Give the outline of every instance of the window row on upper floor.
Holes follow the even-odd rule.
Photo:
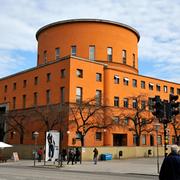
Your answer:
[[[95,45],[89,45],[89,60],[90,60],[94,61],[96,58],[96,49]],[[120,61],[119,63],[127,64],[127,50],[123,49],[119,56],[121,60]],[[112,62],[113,58],[113,48],[111,47],[107,47],[106,52],[107,56],[107,60],[108,62]],[[55,48],[55,60],[59,60],[61,57],[61,52],[60,47],[56,47],[58,48]],[[72,46],[71,47],[71,55],[73,56],[77,56],[77,47],[78,46],[74,45]],[[46,50],[44,50],[43,55],[43,61],[45,65],[48,61],[48,51]],[[136,63],[136,57],[135,53],[132,53],[132,67],[134,67],[135,69]],[[39,54],[38,56],[38,62],[39,60]]]
[[[154,84],[150,82],[146,82],[142,80],[140,82],[140,86],[142,89],[146,89],[146,86],[148,86],[148,89],[152,91],[155,89],[160,92],[162,87],[160,86],[162,85],[158,84],[154,85]],[[76,69],[76,73],[77,77],[82,78],[83,78],[83,69]],[[175,94],[175,93],[179,95],[180,95],[180,88],[177,88],[177,92],[175,92],[175,88],[173,87],[169,87],[170,88],[170,92],[171,94]],[[120,84],[120,79],[119,75],[114,75],[113,82],[114,80],[114,84]],[[130,82],[129,78],[125,77],[123,77],[123,85],[127,86],[131,83]],[[97,81],[101,82],[102,80],[102,74],[97,72],[96,75],[96,81]],[[138,86],[138,80],[136,79],[132,79],[132,87],[137,88]],[[167,85],[163,85],[163,91],[164,93],[168,93],[169,89],[168,91],[168,86]]]
[[[23,81],[19,83],[15,82],[12,83],[12,89],[10,90],[17,90],[17,86],[19,85],[19,88],[26,88],[28,85],[28,80],[27,80],[25,79],[23,80],[21,80]],[[51,80],[51,73],[47,73],[46,76],[46,82],[50,82]],[[34,85],[38,85],[39,83],[39,76],[35,76],[34,79]],[[7,93],[9,88],[7,84],[5,85],[4,86],[4,92]],[[29,81],[33,81],[31,80],[29,80]]]
[[[146,89],[146,86],[148,86],[148,89],[152,91],[152,90],[157,89],[155,90],[160,92],[163,87],[163,91],[165,93],[168,93],[168,87],[167,85],[163,85],[163,86],[162,88],[161,85],[157,83],[154,86],[154,83],[143,81],[145,80],[140,80],[140,86],[142,89]],[[177,88],[177,92],[175,92],[175,88],[173,87],[169,87],[170,89],[170,93],[173,94],[178,93],[176,94],[180,95],[180,88]],[[114,84],[120,84],[120,79],[119,75],[114,75]],[[130,84],[129,80],[130,81],[128,77],[124,77],[123,79],[123,83],[126,87],[127,86]],[[133,88],[137,88],[138,86],[138,80],[136,79],[132,79],[132,86]]]
[[[167,85],[163,85],[162,88],[160,84],[158,84],[154,85],[153,83],[144,81],[145,80],[140,80],[140,85],[141,89],[146,89],[147,86],[149,90],[152,91],[155,89],[159,92],[163,90],[164,93],[168,93],[180,95],[180,88],[177,88],[175,92],[175,87],[168,87]],[[83,69],[76,68],[76,75],[78,78],[82,78],[84,77],[84,73]],[[96,72],[96,81],[98,82],[102,82],[102,73],[98,72]],[[130,82],[130,79],[127,77],[123,77],[123,85],[125,86],[129,86]],[[119,75],[114,75],[113,80],[114,84],[120,84],[120,79]],[[60,70],[60,76],[61,78],[65,78],[67,73],[66,72],[66,68],[65,70],[64,68]],[[137,88],[138,86],[138,80],[136,79],[132,79],[132,86],[133,88]],[[52,74],[50,73],[46,73],[46,81],[47,83],[51,81],[52,77]],[[28,84],[28,82],[27,80],[23,80],[20,86],[20,88],[26,88]],[[38,85],[40,81],[40,80],[39,76],[35,76],[34,79],[34,85]],[[15,90],[17,89],[17,83],[15,82],[13,82],[13,86],[12,89]],[[8,91],[8,85],[5,85],[4,88],[4,92],[7,93]]]
[[[51,89],[47,89],[45,92],[45,96],[46,97],[42,98],[43,95],[38,92],[34,92],[33,94],[24,94],[21,96],[14,96],[10,101],[12,104],[12,109],[17,109],[17,103],[18,101],[18,104],[21,104],[21,107],[18,107],[19,108],[23,108],[23,109],[28,107],[37,106],[38,106],[43,103],[41,102],[40,101],[40,97],[42,102],[42,99],[45,99],[45,103],[48,105],[49,104],[53,104],[52,96],[53,98],[54,96]],[[81,103],[83,100],[83,88],[81,87],[76,87],[75,92],[76,90],[76,95],[75,99],[76,103]],[[63,104],[68,100],[65,100],[66,90],[64,86],[62,87],[60,87],[59,98],[59,102]],[[102,92],[101,90],[96,90],[96,99],[95,97],[96,104],[101,104],[101,100]],[[4,97],[4,101],[7,101],[6,96]],[[28,100],[28,103],[32,103],[31,104],[27,104],[27,102]]]

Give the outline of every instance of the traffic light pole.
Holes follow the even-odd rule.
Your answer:
[[[164,156],[167,157],[168,153],[167,152],[168,148],[167,147],[168,142],[167,131],[167,123],[163,123],[164,127]]]

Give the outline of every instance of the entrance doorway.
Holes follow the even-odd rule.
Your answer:
[[[5,116],[4,115],[6,111],[6,107],[5,106],[1,106],[3,107],[0,107],[0,141],[3,141],[4,140],[5,130]]]
[[[113,134],[113,146],[127,146],[127,134]]]

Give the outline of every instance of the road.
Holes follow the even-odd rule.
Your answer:
[[[128,174],[118,173],[120,174],[114,173],[109,173],[97,172],[99,173],[93,172],[80,172],[76,171],[72,172],[64,170],[59,169],[43,168],[23,167],[0,167],[0,180],[71,180],[69,179],[78,180],[102,180],[100,179],[106,180],[110,180],[108,179],[115,180],[158,180],[157,176],[142,175],[132,174]]]

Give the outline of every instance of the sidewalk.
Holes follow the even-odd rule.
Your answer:
[[[97,173],[121,173],[136,174],[151,175],[157,176],[157,159],[155,158],[135,158],[133,159],[121,159],[106,161],[98,161],[97,165],[94,165],[92,161],[83,161],[82,164],[76,163],[78,164],[70,165],[72,164],[67,165],[67,163],[63,161],[63,167],[59,168],[63,171],[86,172],[92,173],[90,172]],[[6,167],[10,166],[14,166],[33,167],[34,165],[34,161],[32,160],[21,160],[17,162],[9,161],[5,163],[0,163],[0,166],[6,166]],[[46,162],[46,164],[44,167],[44,162],[40,162],[40,163],[36,161],[36,167],[34,168],[57,168],[57,162],[55,165],[51,162]],[[158,167],[161,167],[161,165],[163,158],[160,158],[159,161],[160,162],[160,166]]]

